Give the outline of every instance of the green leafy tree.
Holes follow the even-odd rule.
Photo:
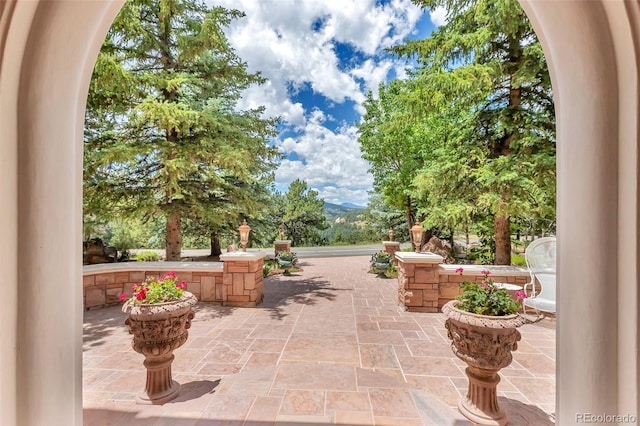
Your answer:
[[[478,214],[487,214],[493,217],[496,264],[510,264],[510,219],[516,217],[543,214],[547,216],[555,212],[555,119],[550,81],[543,52],[529,21],[517,0],[413,0],[416,4],[429,9],[445,7],[448,21],[424,40],[410,41],[393,49],[397,54],[417,59],[418,66],[409,83],[411,96],[405,101],[423,117],[434,118],[443,113],[455,127],[436,141],[422,149],[430,153],[414,183],[418,194],[428,199],[424,209],[441,216],[463,220]],[[431,120],[426,133],[434,137],[442,127]]]
[[[240,11],[208,6],[197,0],[129,0],[116,18],[103,45],[95,67],[88,100],[85,139],[85,214],[140,217],[144,220],[160,215],[166,219],[166,260],[179,260],[182,246],[182,225],[184,220],[201,221],[203,227],[216,230],[228,224],[221,217],[229,206],[239,206],[249,210],[255,206],[248,195],[268,177],[278,157],[277,151],[268,145],[269,138],[275,134],[276,119],[262,119],[263,108],[241,111],[236,108],[242,90],[265,81],[259,74],[251,74],[229,45],[222,31],[232,20],[244,16]]]
[[[373,94],[369,92],[364,103],[366,111],[359,125],[359,141],[363,158],[369,162],[371,172],[374,178],[374,190],[384,197],[385,203],[405,212],[407,230],[413,226],[415,221],[416,205],[412,195],[414,189],[413,182],[418,170],[422,167],[423,163],[419,147],[420,141],[416,139],[414,131],[415,127],[415,117],[401,95],[406,86],[400,81],[392,81],[388,85],[380,84],[378,98],[374,98]]]
[[[324,200],[318,197],[318,192],[312,189],[308,189],[306,182],[296,179],[290,184],[286,193],[277,197],[279,199],[273,223],[280,224],[285,231],[286,237],[292,240],[292,245],[301,245],[305,244],[314,245],[318,244],[322,239],[319,231],[329,228],[324,213]]]

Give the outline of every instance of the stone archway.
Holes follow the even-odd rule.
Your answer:
[[[637,2],[543,2],[526,0],[521,2],[540,38],[550,67],[556,105],[558,151],[558,284],[557,375],[557,422],[562,425],[577,423],[578,413],[622,414],[638,415],[638,241],[638,139],[639,133],[638,108],[638,48],[640,8]]]
[[[91,71],[101,43],[123,1],[24,1],[8,0],[0,4],[0,123],[4,132],[0,148],[0,197],[4,202],[0,214],[0,262],[3,308],[0,313],[3,343],[0,347],[0,418],[9,424],[80,424],[82,420],[82,344],[81,257],[81,194],[83,112]],[[558,129],[558,277],[559,285],[557,402],[558,424],[576,424],[576,413],[637,415],[638,401],[638,218],[638,134],[640,126],[638,100],[638,66],[640,7],[636,2],[560,2],[521,0],[542,42],[549,62],[556,98]]]
[[[0,195],[5,200],[0,215],[0,228],[3,234],[0,265],[3,275],[2,343],[0,351],[2,378],[0,382],[0,417],[5,424],[82,424],[82,295],[78,293],[82,276],[80,243],[81,239],[82,183],[82,138],[85,103],[94,62],[106,33],[121,5],[121,1],[9,1],[0,3],[0,122],[5,132],[0,147]]]

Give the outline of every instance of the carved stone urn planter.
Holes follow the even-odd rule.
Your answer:
[[[373,272],[376,273],[378,277],[385,277],[385,274],[388,269],[391,265],[391,262],[373,262],[372,265]]]
[[[382,251],[374,254],[371,259],[371,268],[373,272],[377,274],[378,277],[385,277],[385,274],[392,263],[392,259],[390,254]]]
[[[463,415],[474,423],[482,425],[506,425],[508,420],[503,410],[499,407],[497,397],[497,385],[500,381],[499,370],[511,364],[512,360],[511,352],[517,349],[517,342],[522,338],[517,328],[527,322],[524,318],[518,315],[492,316],[474,314],[455,308],[459,301],[455,300],[449,302],[443,306],[442,311],[447,317],[445,325],[448,331],[448,336],[452,341],[452,349],[455,355],[469,365],[465,371],[469,381],[468,390],[466,397],[462,397],[457,406]]]
[[[122,310],[130,315],[124,323],[129,326],[129,333],[133,335],[132,348],[145,356],[144,365],[147,369],[147,373],[145,389],[137,396],[136,401],[140,404],[163,404],[177,397],[180,385],[172,379],[171,365],[175,357],[172,352],[187,341],[191,320],[195,317],[191,307],[198,301],[192,293],[184,291],[180,300],[153,304],[135,304],[129,301],[124,304]]]
[[[279,253],[279,254],[276,258],[276,260],[282,269],[284,269],[283,276],[291,276],[290,269],[294,266],[297,261],[297,257],[293,252],[284,251]]]

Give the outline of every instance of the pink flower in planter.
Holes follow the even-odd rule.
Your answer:
[[[518,299],[512,298],[511,294],[504,289],[496,286],[492,279],[488,277],[491,273],[488,269],[484,269],[479,272],[485,276],[476,281],[465,281],[461,284],[462,294],[456,297],[459,302],[456,306],[457,309],[481,315],[496,316],[510,315],[517,312],[522,300],[522,296]]]
[[[121,295],[119,297],[120,302],[125,301],[128,296],[128,294],[126,293],[121,293]]]
[[[524,299],[528,297],[524,291],[519,290],[514,293],[516,297],[520,299]]]
[[[455,272],[459,274],[462,274],[464,270],[464,268],[460,267],[458,268],[456,268]]]
[[[164,274],[160,279],[153,276],[148,276],[144,282],[133,284],[131,288],[131,295],[128,299],[133,303],[138,304],[154,304],[180,300],[188,283],[184,280],[179,280],[175,272],[170,271]],[[127,294],[119,297],[121,301],[127,300]]]

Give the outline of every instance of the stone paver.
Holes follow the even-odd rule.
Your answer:
[[[443,314],[405,313],[397,304],[397,280],[380,278],[367,273],[369,257],[301,259],[302,271],[289,277],[276,276],[265,279],[265,302],[257,308],[231,308],[200,302],[195,306],[196,314],[187,344],[175,351],[176,358],[172,366],[174,379],[183,385],[177,399],[161,406],[135,405],[135,393],[144,387],[143,356],[133,351],[119,306],[86,311],[84,324],[83,399],[85,425],[240,425],[255,426],[264,424],[453,425],[468,425],[456,410],[457,401],[466,391],[465,364],[453,355],[446,334]],[[510,417],[512,425],[553,425],[555,393],[555,323],[546,320],[539,324],[520,327],[523,338],[512,365],[504,369],[498,390],[501,404]]]

